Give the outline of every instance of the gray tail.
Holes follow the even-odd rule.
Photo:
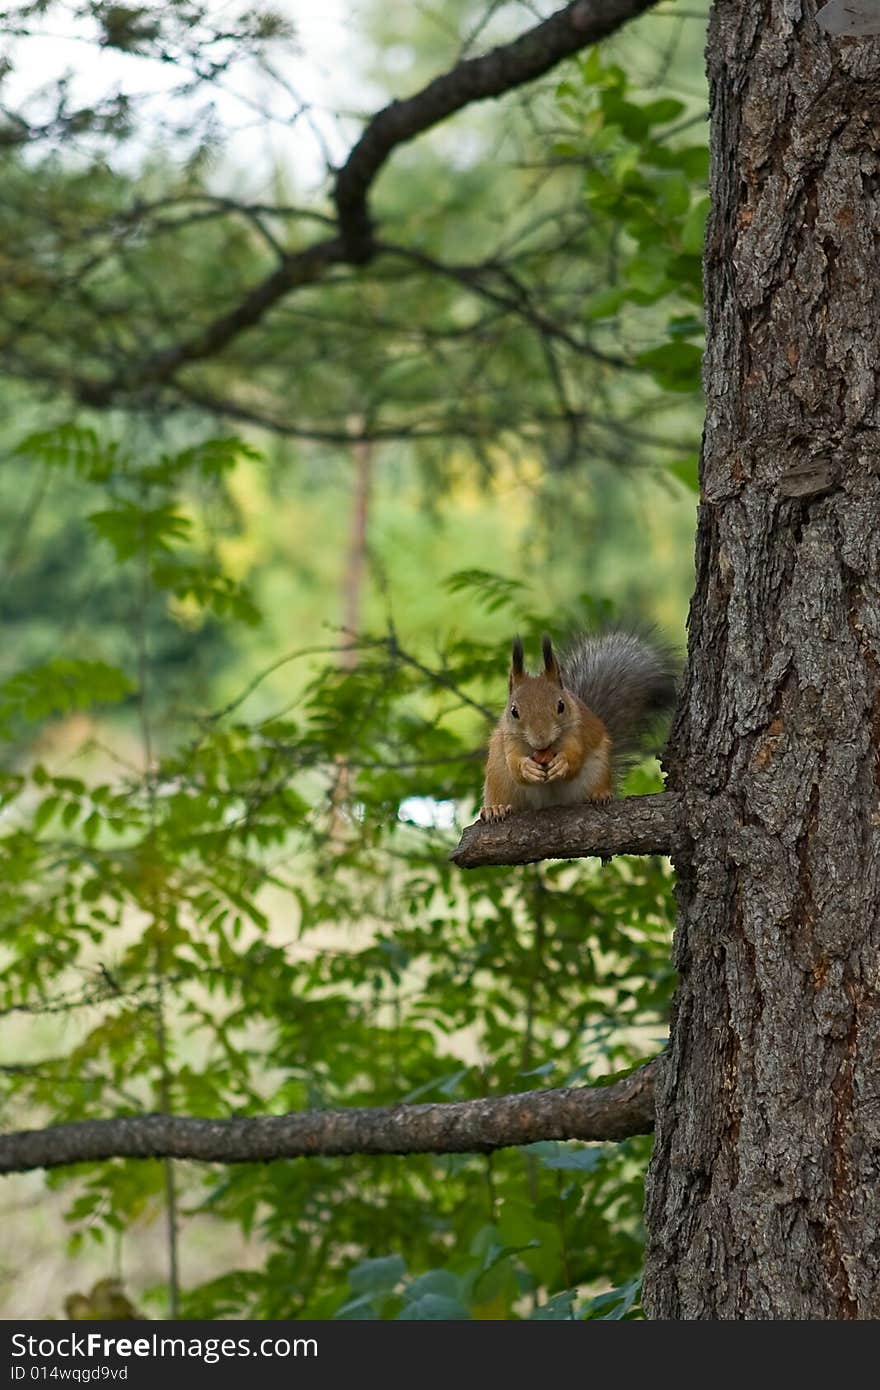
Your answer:
[[[644,742],[661,718],[671,712],[675,702],[678,661],[672,649],[653,639],[616,629],[597,636],[584,636],[575,640],[563,655],[560,662],[564,684],[598,715],[609,730],[614,753],[630,759],[644,746]]]

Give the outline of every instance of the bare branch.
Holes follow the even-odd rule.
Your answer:
[[[323,444],[385,443],[391,441],[417,441],[458,438],[466,441],[484,437],[485,431],[479,419],[452,412],[445,416],[425,417],[413,422],[402,421],[356,429],[326,427],[279,418],[261,407],[244,405],[227,394],[216,395],[205,389],[178,380],[168,386],[169,400],[179,399],[221,419],[241,420],[281,436]],[[609,417],[598,416],[593,410],[568,410],[565,415],[539,410],[531,411],[528,419],[518,420],[512,402],[502,416],[506,428],[545,427],[547,431],[574,424],[609,431],[616,439],[681,455],[683,451],[694,452],[699,448],[699,440],[684,440],[634,429]],[[57,377],[45,372],[40,363],[32,361],[31,381],[57,381]],[[5,360],[0,351],[0,365]]]
[[[296,288],[321,280],[333,265],[361,265],[373,259],[380,247],[374,240],[366,198],[372,181],[395,149],[472,103],[509,92],[550,71],[558,62],[602,38],[651,7],[657,0],[576,0],[512,41],[482,56],[461,61],[405,101],[394,101],[371,119],[337,175],[335,195],[339,233],[304,249],[283,256],[278,265],[245,294],[237,306],[211,321],[195,335],[128,365],[105,380],[77,380],[72,385],[83,404],[97,408],[109,406],[120,394],[169,382],[181,367],[216,356],[231,342],[262,321],[266,314]],[[534,320],[535,309],[507,298],[507,304]],[[503,304],[505,299],[480,284],[478,292]],[[598,351],[578,342],[577,350],[599,357]]]
[[[606,805],[592,803],[577,807],[554,808],[512,815],[503,821],[491,823],[477,822],[466,828],[451,858],[461,868],[527,863],[545,859],[561,859],[622,854],[671,854],[685,847],[686,835],[677,795],[668,792],[622,799]]]
[[[654,1083],[659,1058],[653,1060],[625,1079],[607,1087],[558,1089],[461,1102],[297,1113],[275,1116],[214,1120],[157,1114],[91,1120],[0,1136],[0,1174],[114,1158],[171,1158],[223,1163],[256,1162],[304,1157],[362,1154],[481,1153],[548,1140],[616,1141],[653,1131]]]
[[[347,260],[357,264],[369,260],[373,252],[372,226],[367,203],[368,188],[392,151],[474,102],[498,97],[547,73],[561,60],[598,41],[650,7],[656,0],[576,0],[514,40],[481,56],[461,61],[406,100],[393,102],[373,117],[338,173],[335,198]]]
[[[250,290],[234,309],[214,320],[195,337],[159,352],[104,382],[79,382],[78,393],[84,404],[95,407],[107,406],[120,390],[129,390],[136,386],[155,385],[169,380],[181,366],[216,355],[243,332],[261,321],[267,311],[296,286],[313,283],[321,278],[327,267],[341,260],[341,241],[331,237],[297,254],[285,257],[277,268]]]
[[[418,250],[376,241],[372,250],[408,260],[431,273],[460,283],[476,295],[516,315],[533,326],[543,338],[558,339],[575,352],[620,369],[634,370],[633,364],[618,355],[606,353],[574,335],[563,325],[556,323],[533,305],[525,289],[500,262],[485,262],[480,265],[449,265]],[[488,280],[492,277],[505,280],[514,289],[514,293],[506,295],[490,285]]]

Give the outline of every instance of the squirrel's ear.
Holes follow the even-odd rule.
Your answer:
[[[509,679],[509,686],[512,690],[515,681],[521,680],[524,675],[524,653],[523,644],[521,639],[518,635],[513,641],[512,654],[512,661]]]
[[[562,680],[559,666],[556,658],[553,652],[552,641],[548,635],[544,635],[542,639],[542,647],[545,665],[543,674],[561,686]]]

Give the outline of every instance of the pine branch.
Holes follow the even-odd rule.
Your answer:
[[[461,868],[520,864],[546,859],[562,859],[621,854],[671,854],[686,847],[687,839],[681,817],[679,800],[673,793],[664,792],[644,796],[630,797],[603,805],[594,803],[576,807],[555,808],[513,815],[502,821],[489,823],[477,822],[464,829],[458,846],[449,858]]]
[[[654,1084],[659,1059],[654,1059],[625,1079],[606,1087],[557,1089],[461,1102],[305,1112],[285,1115],[217,1120],[157,1114],[84,1121],[0,1136],[0,1173],[13,1173],[113,1158],[175,1158],[217,1163],[259,1162],[304,1157],[364,1154],[481,1153],[548,1140],[617,1141],[653,1130]]]
[[[335,198],[347,260],[363,264],[373,253],[372,227],[367,202],[368,189],[393,150],[475,102],[498,97],[546,74],[559,62],[620,28],[624,23],[651,7],[655,0],[576,0],[512,41],[478,57],[463,60],[406,100],[394,101],[372,118],[338,174]]]
[[[382,249],[375,240],[367,199],[374,179],[395,149],[477,101],[499,97],[549,72],[563,59],[600,40],[654,5],[658,0],[576,0],[510,42],[480,57],[462,60],[406,100],[392,102],[373,116],[336,175],[337,234],[296,252],[282,254],[273,270],[243,295],[238,304],[190,336],[138,361],[132,361],[104,380],[73,377],[69,383],[83,405],[102,408],[112,404],[122,395],[167,384],[188,364],[214,358],[241,335],[263,321],[267,314],[297,288],[322,280],[334,266],[366,264]]]

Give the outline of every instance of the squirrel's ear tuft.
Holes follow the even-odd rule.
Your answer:
[[[559,666],[553,651],[551,638],[545,634],[542,639],[542,647],[544,659],[544,674],[549,678],[562,686],[562,680]]]
[[[514,681],[521,679],[524,675],[524,650],[521,638],[518,636],[513,640],[512,653],[512,659],[509,683],[512,689]]]

